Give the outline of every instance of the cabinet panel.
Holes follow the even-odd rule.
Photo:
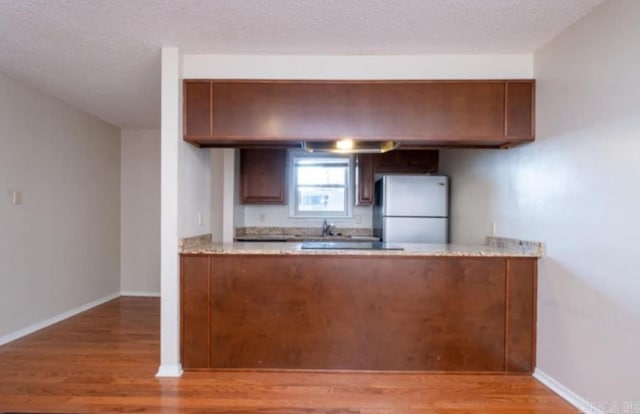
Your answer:
[[[504,82],[355,82],[221,82],[214,83],[213,135],[222,137],[275,138],[286,140],[323,139],[334,139],[345,136],[366,139],[377,138],[410,139],[453,137],[460,139],[504,136]]]
[[[532,372],[535,366],[536,299],[537,279],[537,261],[533,259],[519,259],[513,258],[508,261],[507,270],[507,322],[506,343],[507,347],[505,358],[506,371],[515,372]]]
[[[285,204],[287,149],[242,149],[240,153],[241,197],[242,204]]]
[[[213,256],[213,291],[212,368],[336,369],[389,370],[504,371],[505,300],[505,258],[427,258],[371,257],[299,256],[236,256]]]
[[[374,202],[374,162],[373,157],[375,156],[371,154],[358,154],[355,158],[355,170],[356,174],[355,181],[356,185],[355,194],[355,204],[361,206],[372,205]]]
[[[210,329],[211,325],[210,312],[210,291],[209,256],[181,256],[181,362],[184,369],[195,368],[205,368],[210,367]]]
[[[365,313],[365,318],[376,323],[365,323],[363,347],[367,343],[377,344],[372,351],[374,369],[382,369],[454,371],[501,371],[503,367],[504,344],[501,340],[504,336],[504,311],[499,308],[504,302],[504,277],[505,259],[496,258],[438,258],[430,257],[407,260],[391,260],[378,262],[367,279],[364,296],[369,299]],[[387,279],[390,274],[395,274],[393,284]]]
[[[211,136],[211,118],[212,114],[211,109],[211,102],[212,94],[210,81],[190,81],[184,83],[184,87],[183,92],[185,104],[184,119],[184,131],[185,139],[190,138]]]
[[[506,131],[505,135],[509,138],[526,139],[532,139],[534,135],[534,125],[533,110],[534,106],[533,81],[511,81],[506,83]]]
[[[374,156],[374,167],[375,173],[434,173],[438,171],[439,153],[437,150],[397,150]]]

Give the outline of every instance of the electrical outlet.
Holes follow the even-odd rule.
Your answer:
[[[260,213],[259,217],[259,221],[260,223],[264,223],[265,221],[265,215],[264,213]]]
[[[354,218],[355,220],[355,224],[361,224],[361,215],[355,215]]]
[[[22,196],[22,192],[18,190],[14,190],[13,192],[12,190],[12,201],[13,205],[21,205],[23,197]]]

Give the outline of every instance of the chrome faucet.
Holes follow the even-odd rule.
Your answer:
[[[327,236],[332,235],[332,231],[333,231],[335,227],[333,223],[328,223],[326,219],[323,221],[322,230],[322,237],[326,237]]]

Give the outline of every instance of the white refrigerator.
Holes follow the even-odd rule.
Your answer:
[[[383,242],[390,243],[448,243],[449,239],[449,179],[445,176],[413,175],[386,175],[376,180],[375,189],[375,200],[373,214],[373,232],[375,237],[380,237]]]

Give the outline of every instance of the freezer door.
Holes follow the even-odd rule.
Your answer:
[[[448,219],[444,218],[418,218],[396,217],[383,217],[382,241],[390,243],[448,243]]]
[[[395,176],[391,175],[382,177],[383,197],[382,203],[383,207],[382,215],[389,216],[432,217],[448,217],[448,177],[444,176],[402,175]]]

